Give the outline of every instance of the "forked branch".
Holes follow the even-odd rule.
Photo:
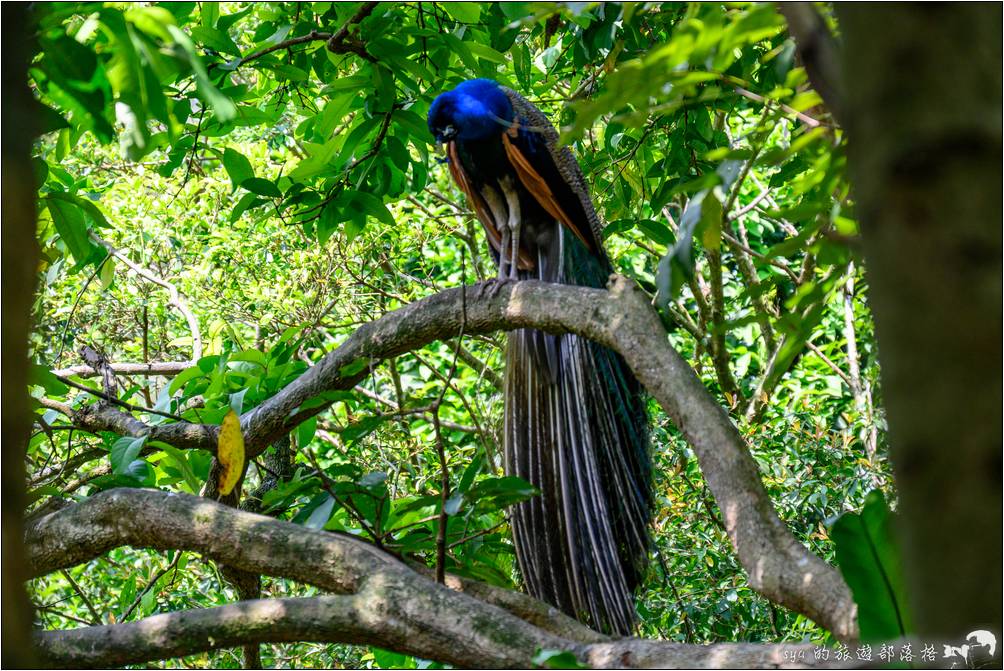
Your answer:
[[[709,487],[719,507],[726,530],[753,588],[770,600],[809,617],[844,640],[857,638],[856,611],[850,591],[837,571],[806,549],[781,522],[762,484],[758,469],[742,436],[687,363],[670,344],[660,320],[641,290],[624,277],[613,277],[609,291],[529,281],[498,287],[498,292],[474,291],[469,287],[449,289],[404,307],[359,328],[339,346],[286,388],[240,418],[250,459],[305,419],[324,410],[324,405],[303,409],[304,405],[330,391],[352,389],[377,362],[421,347],[433,341],[454,338],[461,332],[474,335],[525,327],[538,328],[552,333],[575,332],[620,352],[647,391],[653,395],[695,451]],[[181,447],[199,447],[215,451],[218,426],[178,423],[148,427],[158,439]],[[138,435],[146,425],[127,414],[107,408],[90,416],[73,416],[74,424],[89,429],[88,422],[100,423],[107,431],[118,418],[124,433]]]

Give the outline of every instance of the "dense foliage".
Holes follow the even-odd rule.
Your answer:
[[[829,524],[842,511],[860,509],[870,488],[890,489],[876,355],[845,172],[844,137],[807,83],[782,19],[772,4],[589,3],[387,3],[355,22],[360,3],[188,3],[137,5],[73,3],[35,6],[38,49],[30,72],[46,131],[36,146],[43,265],[32,342],[39,405],[27,459],[33,508],[121,485],[199,493],[209,474],[211,455],[138,438],[76,430],[67,412],[104,401],[74,385],[101,390],[101,381],[81,370],[80,347],[91,347],[112,362],[178,362],[170,376],[118,375],[115,394],[149,424],[185,419],[218,424],[230,408],[245,413],[283,388],[361,324],[434,291],[493,275],[480,227],[452,184],[424,123],[434,95],[470,77],[491,77],[522,92],[561,127],[586,173],[616,267],[651,293],[673,341],[742,429],[784,522],[818,555],[834,560]],[[532,494],[525,484],[501,475],[499,432],[503,334],[437,344],[377,366],[356,390],[330,395],[331,407],[251,465],[243,487],[261,511],[316,528],[356,534],[401,555],[435,565],[441,486],[440,450],[449,476],[446,570],[518,588],[504,507]],[[657,499],[654,530],[658,558],[639,600],[642,635],[685,641],[823,640],[825,634],[806,619],[776,607],[749,589],[690,448],[652,403]],[[31,592],[43,627],[134,620],[155,612],[228,603],[236,597],[216,566],[191,554],[118,550],[92,564],[34,581]],[[379,650],[298,644],[263,646],[263,662],[284,667],[425,664]],[[185,666],[240,666],[240,650],[180,659]],[[265,596],[312,594],[313,588],[270,579]]]

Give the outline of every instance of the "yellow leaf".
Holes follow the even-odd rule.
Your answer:
[[[218,443],[217,458],[223,468],[219,481],[219,493],[225,496],[231,492],[239,480],[243,470],[245,457],[245,449],[244,440],[241,430],[239,417],[234,410],[230,408],[222,422]]]

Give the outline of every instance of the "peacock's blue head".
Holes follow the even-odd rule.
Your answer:
[[[474,79],[463,82],[452,90],[442,93],[433,102],[428,113],[428,128],[438,143],[448,142],[455,139],[473,141],[499,135],[513,120],[513,109],[509,98],[495,81],[487,79]]]

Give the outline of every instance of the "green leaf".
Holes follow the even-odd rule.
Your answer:
[[[373,487],[381,484],[387,480],[387,472],[375,471],[366,474],[358,480],[358,484],[363,487]]]
[[[220,15],[220,7],[218,3],[208,2],[200,4],[201,21],[202,25],[210,28],[216,25]]]
[[[674,239],[673,235],[666,223],[650,219],[643,219],[636,222],[636,226],[651,240],[661,245],[670,245]]]
[[[35,112],[38,116],[39,122],[39,130],[40,134],[44,134],[66,128],[70,128],[69,124],[62,115],[50,107],[35,101]]]
[[[370,362],[367,357],[359,357],[354,360],[342,366],[338,372],[339,377],[344,378],[349,378],[369,368]]]
[[[189,381],[198,377],[203,377],[206,373],[200,366],[196,365],[186,369],[177,375],[171,382],[169,386],[169,393],[172,395],[180,389]]]
[[[477,23],[480,19],[482,8],[480,3],[474,2],[451,2],[442,4],[442,8],[452,17],[458,21],[466,23]]]
[[[192,26],[191,33],[195,40],[207,47],[222,53],[240,57],[241,53],[240,50],[226,32],[217,29],[204,26]],[[207,5],[215,3],[204,3]]]
[[[475,42],[467,42],[466,45],[474,55],[496,63],[503,64],[506,62],[504,55],[500,53],[496,50],[486,45]]]
[[[88,198],[83,198],[74,194],[59,192],[53,192],[48,195],[48,199],[57,199],[66,201],[79,207],[82,211],[86,219],[90,222],[91,226],[110,229],[112,227],[96,204]]]
[[[175,26],[168,24],[167,29],[171,35],[182,48],[187,57],[195,78],[198,92],[213,110],[217,118],[222,122],[228,121],[234,118],[237,112],[236,106],[230,98],[222,93],[211,81],[205,67],[190,38],[182,31]]]
[[[290,179],[297,181],[303,181],[332,169],[332,161],[341,146],[342,138],[335,137],[323,144],[305,143],[308,156],[300,161],[297,165],[289,174]]]
[[[229,405],[233,411],[239,415],[243,412],[244,398],[248,390],[246,387],[236,392],[230,393],[228,406]]]
[[[488,501],[500,509],[527,499],[539,493],[535,487],[523,479],[513,476],[505,476],[481,480],[467,492],[467,499],[473,502]]]
[[[252,177],[242,181],[240,185],[243,188],[253,193],[264,197],[275,198],[281,198],[282,194],[274,182],[264,178]]]
[[[358,191],[346,191],[345,196],[349,201],[357,206],[367,215],[376,219],[389,226],[396,226],[396,222],[393,216],[381,199],[369,193]]]
[[[452,516],[457,514],[461,507],[464,497],[463,492],[456,492],[447,500],[444,506],[444,510],[446,514]]]
[[[258,196],[253,193],[245,193],[234,207],[230,216],[230,222],[233,223],[237,221],[244,213],[246,211],[251,208],[253,203],[258,200]],[[261,203],[268,201],[259,201]]]
[[[96,248],[88,235],[88,229],[81,208],[76,204],[64,199],[50,197],[46,199],[56,229],[76,263],[80,265],[87,262]]]
[[[297,82],[307,81],[308,77],[308,73],[302,69],[288,64],[279,64],[270,66],[277,76],[277,80],[285,80]]]
[[[229,147],[224,150],[223,161],[224,167],[231,180],[234,191],[246,180],[254,178],[254,170],[249,160],[239,152]]]
[[[118,611],[124,613],[135,599],[137,592],[136,573],[130,573],[126,579],[123,587],[122,587],[118,597]]]
[[[386,416],[380,415],[375,416],[370,416],[347,426],[339,432],[342,437],[347,443],[352,444],[360,440],[371,433],[386,421]]]
[[[140,616],[144,617],[150,614],[156,606],[156,601],[158,594],[158,590],[154,587],[145,592],[141,599],[140,608]]]
[[[44,485],[28,492],[25,496],[25,501],[26,505],[30,505],[44,497],[62,496],[60,489],[52,485]]]
[[[56,377],[47,366],[32,363],[29,372],[29,384],[38,385],[42,386],[48,395],[53,396],[65,396],[69,391],[69,387]]]
[[[166,27],[177,25],[173,16],[167,9],[162,7],[133,5],[126,10],[126,19],[144,32],[167,42],[171,36]]]
[[[694,232],[701,220],[703,201],[711,192],[705,188],[688,201],[680,220],[679,236],[675,244],[660,261],[657,268],[656,280],[658,305],[664,310],[673,301],[688,278],[692,277],[694,265],[692,241]]]
[[[157,447],[166,453],[171,461],[182,474],[190,492],[194,494],[198,494],[201,488],[201,482],[196,476],[190,464],[183,451],[170,445],[157,441],[152,441],[150,447]]]
[[[309,444],[313,438],[316,431],[317,421],[317,417],[311,417],[299,425],[296,430],[297,446],[301,449]]]
[[[298,513],[291,521],[296,524],[304,524],[318,507],[325,504],[329,500],[333,499],[327,492],[319,492],[312,497],[301,509]],[[309,484],[305,482],[304,485]]]
[[[113,474],[118,475],[128,475],[128,468],[137,457],[145,444],[148,436],[135,437],[127,436],[119,438],[112,446],[110,456],[111,465]]]
[[[483,458],[480,454],[474,458],[465,470],[458,485],[458,490],[461,492],[465,492],[469,490],[481,468],[483,464]]]
[[[881,491],[876,489],[868,494],[861,513],[845,513],[831,526],[830,535],[834,541],[838,565],[854,596],[858,609],[858,620],[862,641],[869,642],[893,640],[913,633],[903,586],[900,555],[893,538],[889,511]]]
[[[105,260],[101,265],[98,277],[100,282],[101,290],[106,290],[110,287],[114,279],[115,269],[115,263],[113,258],[109,256]]]
[[[374,647],[370,647],[373,658],[380,669],[412,669],[417,668],[414,657]]]
[[[537,666],[542,668],[557,669],[585,669],[589,667],[580,663],[577,658],[572,652],[553,649],[540,649],[534,656],[531,661]]]
[[[335,505],[335,499],[328,495],[326,499],[312,511],[303,524],[308,528],[317,529],[322,529],[330,518]]]

